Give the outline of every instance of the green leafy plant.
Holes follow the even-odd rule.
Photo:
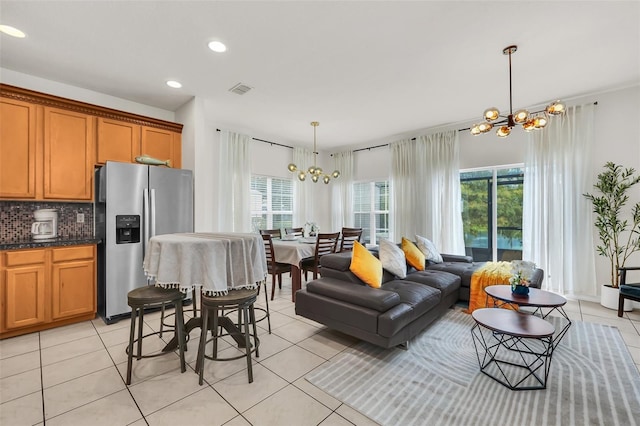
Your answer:
[[[593,186],[601,194],[582,194],[592,202],[593,210],[596,215],[595,223],[601,244],[596,246],[599,255],[606,257],[610,260],[611,286],[617,288],[619,284],[619,276],[617,272],[619,267],[624,267],[626,261],[632,253],[640,250],[640,201],[631,207],[631,222],[626,218],[623,209],[629,199],[628,192],[632,187],[640,182],[640,175],[634,176],[635,168],[625,168],[608,161],[604,166],[604,171],[597,176],[597,183]]]

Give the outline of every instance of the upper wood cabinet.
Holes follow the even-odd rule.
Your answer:
[[[165,129],[139,125],[131,123],[103,118],[98,118],[98,129],[96,145],[97,157],[97,164],[103,164],[107,161],[135,162],[135,157],[142,155],[147,155],[162,161],[170,160],[171,168],[181,168],[181,137],[180,133]]]
[[[47,200],[92,200],[94,166],[108,161],[135,162],[135,157],[144,154],[162,160],[171,160],[171,167],[181,168],[181,137],[182,125],[45,94],[0,83],[0,199]]]
[[[89,115],[60,109],[44,107],[44,199],[55,199],[92,200],[93,159],[94,133],[94,117]]]
[[[97,164],[103,164],[107,161],[131,162],[135,162],[135,157],[140,155],[140,145],[141,125],[106,118],[98,117],[98,131],[96,144],[97,158]]]
[[[176,167],[173,158],[174,154],[173,137],[173,132],[166,130],[143,126],[142,128],[141,149],[142,154],[164,161],[167,160],[171,160],[171,167]]]
[[[0,98],[0,197],[15,198],[36,198],[36,105],[16,100]]]

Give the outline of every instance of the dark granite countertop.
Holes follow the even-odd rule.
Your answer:
[[[78,245],[97,244],[101,242],[100,238],[90,237],[75,237],[69,236],[67,237],[59,237],[54,239],[44,240],[0,241],[0,250],[11,250],[35,248],[60,247]]]

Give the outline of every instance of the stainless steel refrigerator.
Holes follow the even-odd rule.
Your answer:
[[[193,177],[191,171],[144,165],[114,162],[108,162],[103,166],[95,171],[95,216],[96,236],[102,240],[98,247],[98,312],[106,323],[111,323],[129,315],[131,310],[127,303],[127,294],[130,290],[148,284],[142,266],[148,240],[153,236],[172,233],[193,232]]]

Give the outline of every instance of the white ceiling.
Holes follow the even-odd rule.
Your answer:
[[[283,143],[311,146],[313,131],[309,121],[319,120],[318,147],[324,149],[393,140],[394,136],[449,123],[456,123],[480,117],[485,107],[496,106],[504,111],[509,105],[508,59],[501,50],[512,43],[520,47],[513,57],[513,93],[514,109],[640,83],[640,1],[556,1],[544,2],[496,1],[314,1],[11,1],[1,0],[0,23],[18,27],[29,35],[24,40],[1,35],[0,67],[174,111],[194,96],[203,98],[210,121],[222,127]],[[229,47],[225,54],[215,54],[207,48],[208,41],[219,39]],[[254,89],[241,97],[227,90],[241,81]],[[182,89],[170,89],[163,83],[170,78],[182,81]]]

